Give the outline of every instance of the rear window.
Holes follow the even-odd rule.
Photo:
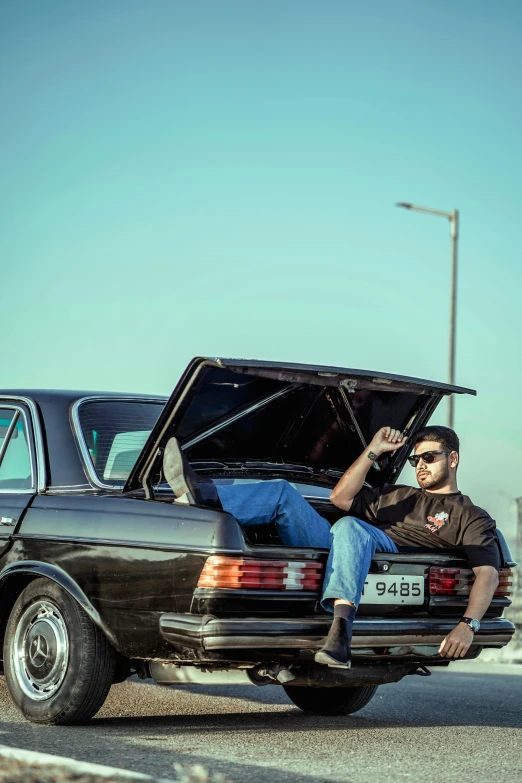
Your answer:
[[[100,483],[120,485],[126,481],[148,437],[164,406],[161,402],[105,400],[82,403],[78,411],[78,415],[81,431],[85,445],[89,453],[92,466]]]

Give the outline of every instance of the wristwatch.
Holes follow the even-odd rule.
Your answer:
[[[480,627],[480,623],[478,620],[464,616],[458,621],[466,624],[472,629],[473,633],[475,633],[479,631]]]

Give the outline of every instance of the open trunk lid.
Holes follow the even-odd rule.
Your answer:
[[[212,475],[268,478],[285,477],[289,480],[332,487],[381,426],[388,425],[406,432],[409,438],[404,446],[381,459],[368,474],[368,481],[373,487],[393,482],[405,463],[414,433],[426,424],[443,396],[453,393],[476,394],[473,390],[425,380],[368,371],[322,366],[276,363],[247,360],[195,358],[188,366],[158,419],[128,479],[124,491],[132,491],[144,487],[148,496],[152,496],[152,486],[161,482],[161,458],[164,447],[170,437],[176,436],[193,466]]]

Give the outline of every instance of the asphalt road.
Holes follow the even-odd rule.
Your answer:
[[[475,663],[460,671],[457,664],[428,678],[411,676],[396,684],[381,686],[370,704],[354,716],[329,718],[306,716],[293,706],[280,687],[216,687],[187,686],[167,688],[131,681],[114,686],[103,709],[87,727],[38,727],[26,722],[12,706],[7,693],[4,679],[0,676],[0,743],[143,772],[159,777],[173,777],[173,763],[202,764],[212,772],[220,772],[236,783],[317,783],[321,781],[342,781],[346,783],[381,783],[385,781],[459,782],[474,779],[482,783],[510,783],[522,780],[522,666],[491,666]]]

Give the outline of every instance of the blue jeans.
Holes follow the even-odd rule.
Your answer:
[[[330,550],[325,574],[321,604],[327,611],[333,611],[333,600],[338,598],[347,600],[358,606],[374,552],[397,553],[398,549],[392,539],[378,528],[351,516],[342,517],[332,526],[312,508],[310,504],[285,480],[259,482],[255,484],[218,485],[217,490],[224,510],[232,514],[242,526],[276,523],[281,540],[285,546],[322,548]]]

